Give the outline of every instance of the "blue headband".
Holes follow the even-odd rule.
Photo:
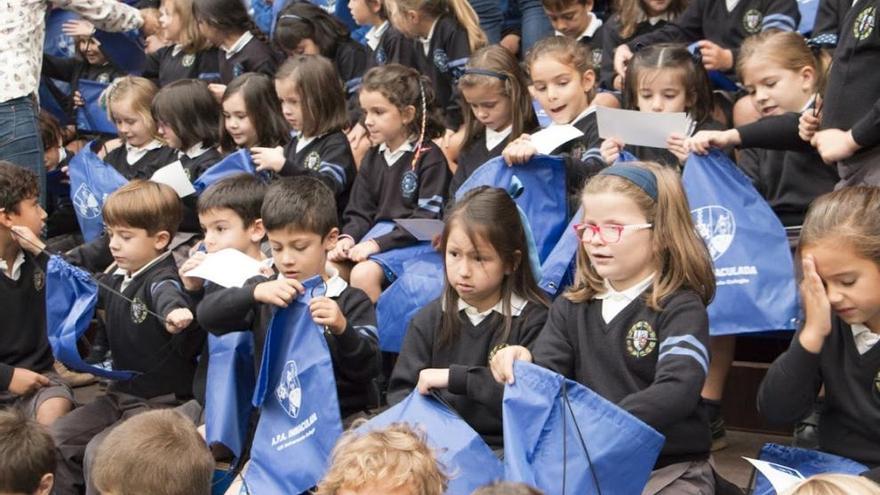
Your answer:
[[[482,69],[470,68],[466,68],[463,73],[463,75],[481,75],[496,78],[500,80],[505,81],[509,78],[507,75],[502,73],[490,70]]]
[[[603,169],[598,175],[612,175],[624,178],[636,185],[652,198],[656,202],[658,198],[658,190],[656,177],[651,171],[641,167],[623,164],[619,164]]]

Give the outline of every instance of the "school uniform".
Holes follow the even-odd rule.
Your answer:
[[[277,69],[278,61],[275,54],[264,42],[256,38],[251,32],[247,31],[228,49],[221,47],[218,51],[218,64],[220,76],[220,83],[228,85],[233,79],[247,72],[258,72],[273,77]]]
[[[309,138],[295,137],[284,147],[285,162],[280,172],[280,176],[312,175],[321,179],[334,191],[337,203],[337,215],[341,218],[347,204],[351,188],[357,173],[348,139],[342,131],[335,131],[322,135]]]
[[[880,345],[876,345],[879,336],[862,325],[850,325],[833,315],[831,333],[825,339],[821,352],[815,355],[803,348],[799,341],[800,331],[795,335],[787,351],[775,360],[765,376],[758,393],[758,409],[771,423],[789,423],[801,419],[811,410],[820,389],[824,383],[825,397],[819,427],[819,445],[821,450],[852,459],[872,467],[880,466],[880,431],[876,427],[880,422]]]
[[[340,78],[343,82],[346,93],[348,99],[357,98],[357,92],[360,87],[363,75],[367,70],[371,56],[370,50],[365,46],[353,40],[349,39],[337,45],[335,53],[331,54],[330,57],[333,61],[337,72]]]
[[[177,160],[177,151],[161,144],[157,139],[139,148],[124,144],[106,154],[103,161],[111,165],[124,177],[129,180],[138,179],[149,179],[155,171]]]
[[[511,137],[512,125],[500,131],[495,131],[486,127],[463,146],[458,158],[457,168],[451,179],[448,198],[454,198],[456,192],[471,174],[488,161],[501,155],[504,149],[510,141],[518,136]],[[525,132],[534,132],[533,128]]]
[[[74,206],[70,197],[70,185],[68,176],[60,170],[68,165],[72,156],[66,156],[66,151],[61,147],[64,156],[55,169],[47,172],[46,185],[47,207],[46,232],[47,240],[62,235],[79,233],[79,228]]]
[[[463,122],[461,104],[461,97],[457,84],[470,57],[470,49],[467,32],[457,21],[454,16],[443,15],[436,19],[427,37],[418,39],[413,42],[417,58],[417,66],[421,72],[429,77],[434,90],[437,103],[444,112],[446,129],[457,130]]]
[[[185,151],[178,151],[178,159],[183,167],[186,174],[191,182],[195,180],[199,177],[209,168],[221,160],[223,156],[213,147],[205,148],[200,141]],[[183,217],[179,231],[191,233],[201,233],[201,229],[198,217],[198,211],[197,207],[198,195],[192,194],[181,199],[183,206]]]
[[[510,300],[512,319],[511,330],[506,339],[502,339],[504,321],[502,302],[482,313],[460,299],[458,305],[459,332],[448,346],[441,346],[439,336],[443,315],[443,299],[436,299],[418,312],[409,325],[400,353],[389,382],[388,402],[394,404],[404,399],[417,386],[420,370],[427,368],[449,368],[449,387],[439,391],[440,395],[475,429],[492,448],[501,448],[503,436],[501,410],[504,386],[495,381],[489,368],[489,360],[498,350],[509,345],[530,346],[541,331],[547,316],[547,308],[539,304],[530,303],[515,295]]]
[[[374,26],[366,33],[365,38],[368,46],[371,50],[371,55],[367,69],[392,63],[396,63],[415,68],[418,58],[416,48],[412,40],[406,37],[391,25],[388,20],[379,26]]]
[[[598,18],[595,13],[591,12],[588,14],[591,19],[586,29],[577,38],[578,43],[584,46],[589,50],[591,55],[592,67],[597,76],[597,82],[601,72],[604,49],[604,36],[605,27],[601,19]],[[555,36],[564,36],[563,32],[555,31]]]
[[[816,13],[815,22],[810,34],[814,38],[821,35],[833,35],[835,43],[839,36],[843,20],[855,2],[852,0],[820,0],[818,9]]]
[[[583,137],[565,143],[551,152],[552,156],[562,156],[566,167],[566,188],[569,200],[569,209],[574,212],[580,203],[580,193],[587,180],[600,171],[606,166],[599,151],[601,141],[599,137],[597,120],[594,106],[590,106],[574,119],[571,124],[583,133]],[[558,124],[554,123],[547,127],[549,129]]]
[[[534,362],[585,385],[665,435],[666,441],[655,465],[655,470],[676,464],[708,461],[711,439],[708,420],[700,404],[700,394],[708,369],[708,318],[705,306],[695,292],[680,289],[662,300],[663,311],[650,309],[645,300],[651,281],[650,277],[630,289],[618,293],[608,285],[605,292],[584,303],[574,303],[563,297],[557,298],[551,307],[547,322],[531,349]]]
[[[218,51],[215,47],[188,54],[181,45],[174,45],[164,47],[147,56],[146,63],[142,76],[154,80],[160,88],[172,82],[183,79],[199,79],[208,82],[215,82],[219,80],[219,66]]]
[[[72,96],[78,87],[78,80],[83,79],[108,84],[117,78],[126,76],[127,74],[108,61],[102,65],[93,65],[79,58],[63,58],[44,54],[42,66],[42,76],[67,82],[71,84],[69,93],[65,94],[56,88],[54,84],[49,84],[49,89],[62,106],[72,117],[75,113]]]
[[[373,382],[378,376],[381,366],[374,308],[370,300],[361,290],[351,287],[333,271],[328,270],[330,277],[326,282],[326,296],[336,301],[347,321],[346,330],[341,334],[324,333],[332,359],[339,403],[343,417],[375,406]],[[254,336],[255,370],[259,372],[268,330],[275,308],[271,305],[259,303],[254,300],[254,290],[257,285],[270,280],[262,275],[250,279],[240,288],[220,288],[213,286],[208,290],[198,308],[198,319],[201,325],[214,335],[223,335],[234,331],[251,330]]]
[[[776,29],[784,31],[795,31],[799,25],[800,17],[797,0],[693,0],[675,21],[649,33],[641,35],[626,43],[633,52],[640,48],[661,43],[691,43],[705,39],[733,52],[735,67],[739,49],[745,38],[769,29]]]
[[[342,233],[359,241],[377,222],[405,218],[426,218],[437,219],[441,217],[450,178],[446,159],[440,150],[429,141],[423,144],[418,162],[412,165],[415,143],[404,143],[398,150],[390,151],[384,144],[370,148],[363,159],[352,189],[348,205],[344,213]],[[379,246],[382,252],[416,243],[415,237],[399,227],[395,227],[391,232],[373,239]]]
[[[600,84],[603,89],[614,90],[613,82],[615,74],[614,65],[614,53],[617,47],[637,37],[651,32],[664,26],[674,18],[667,13],[656,17],[647,17],[643,13],[632,35],[625,39],[620,34],[621,29],[619,16],[615,14],[604,24],[601,30],[602,38],[601,44],[602,52],[601,59]]]

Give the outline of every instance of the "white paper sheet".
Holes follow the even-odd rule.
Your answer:
[[[536,148],[539,154],[549,154],[562,145],[575,139],[581,138],[584,136],[583,132],[571,125],[553,125],[532,134],[531,133],[529,140]]]
[[[261,273],[262,263],[233,248],[228,248],[207,255],[200,265],[186,273],[185,276],[201,278],[225,287],[242,287],[247,280]]]
[[[745,457],[742,458],[751,463],[759,472],[765,476],[773,487],[777,494],[783,493],[791,487],[805,479],[801,473],[794,469],[777,464]]]
[[[615,138],[622,140],[627,145],[667,148],[666,142],[669,135],[673,133],[678,133],[686,136],[690,134],[692,124],[686,113],[661,113],[647,112],[597,107],[597,118],[599,135],[602,139]]]
[[[435,235],[440,235],[445,225],[443,221],[435,219],[420,219],[395,219],[394,221],[402,228],[414,236],[418,241],[431,241]]]
[[[152,176],[150,180],[156,182],[165,184],[173,188],[181,198],[196,193],[196,192],[180,161],[178,160],[157,170]]]

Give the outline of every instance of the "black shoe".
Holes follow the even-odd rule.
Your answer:
[[[798,423],[795,426],[792,445],[799,448],[815,450],[819,447],[818,433],[820,412],[818,407],[814,407],[812,412]]]
[[[84,361],[89,364],[93,365],[103,363],[107,358],[110,350],[106,347],[98,345],[94,345],[91,349],[89,354]]]
[[[703,399],[703,405],[709,420],[712,442],[710,450],[713,452],[726,448],[728,444],[726,433],[725,423],[721,414],[721,405],[719,401]]]

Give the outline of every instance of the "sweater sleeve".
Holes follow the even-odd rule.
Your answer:
[[[419,170],[419,181],[417,205],[411,211],[409,218],[441,219],[443,206],[445,202],[450,176],[446,160],[442,153],[433,144],[422,146],[430,149],[425,151],[418,166]],[[374,238],[382,252],[406,246],[415,242],[415,236],[396,226],[390,233]]]
[[[417,386],[420,371],[430,366],[432,353],[433,331],[439,324],[439,302],[434,302],[419,311],[411,321],[406,332],[399,356],[390,377],[387,396],[389,404],[396,404],[405,398]]]
[[[798,128],[800,117],[798,113],[787,113],[783,115],[763,118],[750,124],[736,128],[740,135],[741,141],[740,148],[756,148],[799,151],[809,151],[814,149],[810,144],[799,137]]]
[[[251,328],[257,316],[256,302],[254,298],[254,290],[256,285],[269,280],[262,276],[249,279],[242,287],[221,288],[206,295],[197,308],[197,315],[200,325],[212,334],[219,335]]]
[[[379,351],[375,312],[373,305],[365,293],[357,289],[349,288],[346,292],[347,297],[340,297],[337,301],[347,322],[346,327],[342,334],[330,337],[336,340],[340,360],[339,365],[340,374],[352,382],[366,383],[379,375]]]
[[[667,302],[657,321],[659,344],[654,380],[648,387],[624,397],[617,405],[656,429],[675,423],[690,415],[699,404],[701,391],[708,371],[709,358],[708,345],[708,316],[705,307],[696,294],[690,292],[674,296]]]
[[[334,192],[337,200],[350,188],[356,177],[356,171],[350,145],[345,135],[340,132],[336,132],[328,138],[328,142],[321,156],[321,162],[318,167],[317,174]]]
[[[613,82],[616,74],[614,68],[614,55],[615,49],[624,42],[620,35],[620,31],[619,16],[615,15],[602,27],[602,49],[603,53],[602,58],[600,74],[601,74],[600,81],[602,87],[608,90],[613,90]]]
[[[800,22],[800,13],[797,0],[769,0],[762,21],[762,31],[773,29],[784,31],[796,31]]]
[[[8,391],[15,369],[13,366],[2,363],[0,363],[0,392],[4,392]]]
[[[863,148],[869,148],[877,145],[880,141],[880,98],[873,104],[866,114],[854,124],[851,130],[853,138],[858,145]]]
[[[455,131],[461,126],[463,121],[462,106],[463,99],[458,85],[458,81],[464,70],[471,54],[467,33],[464,29],[454,29],[452,34],[452,38],[448,43],[449,50],[448,53],[449,60],[448,65],[452,82],[452,86],[449,100],[443,110],[445,117],[445,128]]]
[[[568,330],[576,333],[576,322],[572,314],[574,304],[563,297],[559,297],[554,302],[549,311],[546,323],[530,349],[534,363],[547,368],[569,378],[573,378],[575,358],[577,352],[576,343],[571,340],[571,334]]]
[[[42,65],[42,75],[51,78],[73,83],[74,74],[76,70],[76,66],[81,63],[74,58],[65,58],[52,56],[44,53]]]
[[[820,355],[811,353],[802,347],[799,341],[800,331],[793,338],[788,349],[772,363],[760,386],[757,399],[757,408],[770,423],[782,423],[795,421],[803,417],[814,403],[822,383],[820,364]]]
[[[625,44],[634,52],[640,48],[661,43],[690,43],[701,40],[705,37],[703,29],[703,18],[704,2],[712,0],[693,0],[674,22],[669,23],[658,29],[634,38]]]
[[[347,206],[343,215],[343,234],[349,235],[357,242],[370,230],[378,208],[377,200],[379,191],[374,191],[371,185],[371,178],[380,171],[376,170],[377,165],[375,161],[379,149],[374,146],[367,154],[362,162],[360,170],[354,181]]]

